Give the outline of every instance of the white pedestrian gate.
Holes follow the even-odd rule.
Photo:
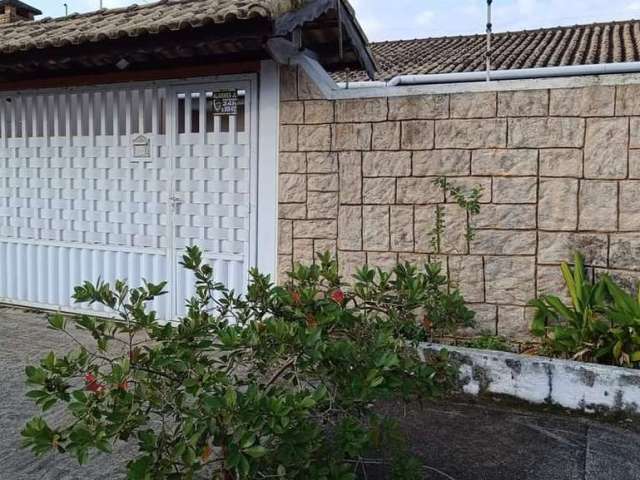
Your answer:
[[[120,277],[136,287],[144,279],[155,282],[167,280],[170,293],[155,304],[162,318],[170,319],[184,311],[184,299],[192,294],[193,279],[179,264],[186,245],[197,244],[202,246],[220,281],[237,290],[245,289],[248,268],[255,264],[256,120],[256,92],[254,76],[242,76],[191,83],[175,82],[24,92],[0,93],[0,300],[13,303],[77,310],[71,299],[74,285],[100,278],[110,282]],[[214,95],[221,91],[235,92],[238,98],[236,115],[214,115]]]

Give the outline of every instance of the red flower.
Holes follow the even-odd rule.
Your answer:
[[[119,389],[123,391],[127,391],[128,389],[128,382],[129,381],[125,380],[124,381],[118,384],[117,387]]]
[[[95,393],[99,393],[103,391],[105,387],[105,385],[98,382],[96,376],[91,373],[87,373],[85,376],[86,390]]]
[[[291,297],[292,301],[295,305],[299,305],[301,302],[301,296],[299,292],[295,291],[294,290],[291,294]]]
[[[336,303],[341,304],[343,303],[345,299],[345,295],[343,291],[340,289],[336,289],[331,295],[331,299],[336,302]]]
[[[315,317],[312,313],[308,313],[306,316],[306,323],[308,328],[315,328],[318,324],[318,323]]]

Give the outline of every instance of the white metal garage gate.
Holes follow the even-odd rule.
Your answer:
[[[153,282],[167,280],[170,293],[155,303],[161,317],[168,320],[183,311],[185,298],[192,294],[193,279],[179,264],[185,246],[196,243],[204,248],[219,280],[237,290],[244,290],[249,267],[255,263],[254,240],[256,148],[256,90],[254,77],[244,76],[198,83],[160,83],[0,94],[0,301],[75,310],[71,297],[73,287],[85,281],[124,279],[137,287],[143,278]],[[213,106],[214,92],[235,90],[238,98],[237,115],[215,116]]]

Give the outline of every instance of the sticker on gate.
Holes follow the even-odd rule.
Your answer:
[[[213,116],[235,115],[237,114],[238,94],[236,90],[222,90],[213,92],[212,102],[213,106]]]

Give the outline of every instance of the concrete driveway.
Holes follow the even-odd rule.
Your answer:
[[[574,415],[508,406],[503,402],[484,401],[479,403],[463,398],[415,406],[404,410],[389,404],[384,408],[397,417],[410,437],[414,452],[424,461],[424,479],[441,480],[640,480],[640,430],[636,421],[624,420],[614,424]],[[0,480],[79,480],[124,478],[124,472],[117,467],[125,463],[127,455],[126,446],[120,449],[116,457],[96,457],[89,466],[79,467],[73,459],[59,455],[36,458],[20,447],[20,430],[27,419],[37,411],[25,397],[24,366],[37,361],[48,350],[65,350],[71,345],[63,335],[46,328],[46,320],[42,314],[0,307],[0,452]],[[372,466],[368,479],[382,479],[387,477]]]

